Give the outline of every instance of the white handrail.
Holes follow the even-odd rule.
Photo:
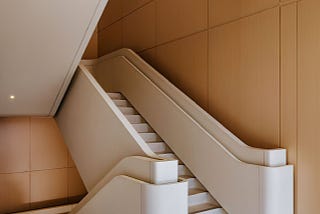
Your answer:
[[[199,124],[210,134],[215,138],[226,148],[240,160],[247,163],[265,166],[281,166],[286,165],[286,149],[264,149],[254,148],[247,145],[238,138],[227,129],[182,92],[136,54],[132,51],[128,49],[122,49],[102,57],[97,60],[86,61],[82,61],[82,64],[87,65],[93,65],[118,56],[123,56],[128,60],[141,72],[145,75],[164,92]]]
[[[115,177],[107,184],[86,204],[78,210],[76,212],[72,211],[71,214],[90,214],[88,213],[102,214],[109,213],[113,214],[119,213],[123,214],[127,213],[134,214],[186,214],[188,208],[187,191],[188,189],[187,182],[182,182],[159,185],[153,185],[128,176],[121,175]]]
[[[94,69],[94,73],[99,83],[107,90],[120,92],[125,95],[128,99],[170,147],[195,175],[208,190],[229,213],[246,214],[293,214],[293,166],[269,167],[248,164],[241,161],[230,152],[192,117],[186,112],[161,89],[125,57],[120,56],[100,60]]]

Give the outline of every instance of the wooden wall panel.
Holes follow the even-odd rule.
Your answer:
[[[93,59],[98,58],[98,30],[97,28],[91,38],[89,43],[82,58],[85,59]]]
[[[139,8],[144,6],[148,3],[152,1],[153,0],[115,0],[118,1],[122,1],[123,6],[122,15],[124,16],[128,15],[128,14],[133,12],[135,10],[139,9]]]
[[[294,3],[281,7],[281,78],[281,101],[280,105],[281,115],[280,119],[281,121],[281,135],[280,146],[287,149],[287,157],[288,163],[295,165],[295,169],[297,172],[297,163],[296,165],[297,157],[297,5],[298,4]],[[297,177],[295,173],[295,189],[297,189]],[[295,210],[297,210],[297,197],[295,197]]]
[[[198,32],[207,28],[207,24],[208,10],[207,0],[157,0],[157,21],[156,19],[157,27],[157,44],[161,44],[175,39],[189,35],[193,33]]]
[[[12,173],[19,172],[30,171],[30,119],[27,117],[23,117],[19,118],[12,118],[14,119],[4,118],[0,119],[0,174],[7,173]]]
[[[209,62],[209,91],[210,113],[225,125],[246,143],[253,146],[265,148],[272,148],[279,147],[279,49],[279,9],[275,8],[259,14],[228,24],[210,30]]]
[[[68,168],[68,193],[69,203],[74,203],[78,202],[81,198],[86,192],[85,186],[82,180],[78,171],[75,167],[71,168]]]
[[[30,172],[23,172],[21,173],[0,174],[0,213],[11,213],[19,211],[23,211],[30,208]]]
[[[298,190],[298,214],[311,213],[318,213],[319,208],[320,188],[319,179],[320,181],[320,172],[319,168],[320,160],[320,128],[319,124],[320,118],[320,65],[319,61],[320,57],[320,1],[316,0],[306,0],[298,2],[298,14],[298,122]]]
[[[144,51],[140,52],[140,56],[147,62],[151,65],[155,66],[156,64],[156,47],[150,49],[148,49]]]
[[[207,32],[203,32],[194,35],[190,37],[167,44],[160,46],[156,48],[156,59],[155,66],[162,74],[194,100],[202,107],[207,110],[208,105],[207,100],[207,72],[207,47],[208,49],[207,40]]]
[[[61,169],[55,169],[49,170],[35,171],[31,172],[31,184],[30,182],[31,188],[31,209],[37,209],[45,207],[55,206],[68,203],[68,171],[65,167]]]
[[[53,118],[30,117],[16,118],[0,118],[0,164],[0,194],[0,213],[10,213],[54,205],[64,204],[70,202],[77,202],[87,193],[81,179],[77,174],[77,170],[68,154],[67,149],[57,126]]]
[[[121,18],[122,18],[122,1],[124,0],[109,0],[106,8],[102,15],[98,24],[98,28],[100,32],[101,31],[115,22]]]
[[[117,22],[104,29],[104,30],[99,32],[98,39],[99,46],[98,48],[99,56],[101,56],[121,48],[123,43],[122,42],[122,21],[118,21],[120,22]]]
[[[297,16],[297,4],[293,3],[283,7],[281,7],[281,147],[288,149],[288,159],[289,163],[294,164],[296,163],[297,143],[297,22],[296,24]]]
[[[31,118],[30,132],[31,146],[31,171],[42,170],[58,168],[66,168],[68,165],[68,150],[64,142],[63,138],[55,121],[50,118]]]
[[[320,2],[316,0],[197,0],[176,1],[162,0],[120,0],[126,3],[118,22],[125,20],[133,27],[125,32],[126,42],[116,47],[133,47],[146,60],[186,93],[218,119],[238,136],[250,145],[267,148],[280,146],[288,149],[288,162],[295,164],[296,180],[296,214],[317,213],[318,200],[320,196],[320,186],[317,182],[320,178],[320,158],[319,132],[317,122],[320,118],[320,71],[319,57],[320,53]],[[151,4],[155,4],[155,18],[146,12],[142,13]],[[99,49],[108,44],[108,39],[99,45]]]
[[[209,0],[209,11],[210,9],[209,18],[210,27],[211,27],[232,21],[261,11],[277,6],[280,0]]]
[[[123,43],[124,47],[130,48],[138,52],[155,46],[156,38],[155,39],[156,32],[155,21],[156,17],[155,8],[155,2],[148,3],[149,4],[124,18],[123,23]]]

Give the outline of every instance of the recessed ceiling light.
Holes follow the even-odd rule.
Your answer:
[[[9,97],[11,100],[15,99],[15,96],[14,95],[10,95]]]

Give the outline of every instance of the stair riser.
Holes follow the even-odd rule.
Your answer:
[[[179,165],[178,168],[178,175],[180,176],[184,175],[188,175],[192,176],[192,173],[183,165]]]
[[[201,184],[196,178],[191,178],[187,180],[188,182],[188,188],[191,189],[193,188],[205,190],[204,186],[202,185]]]
[[[204,192],[202,193],[195,194],[193,195],[189,195],[188,198],[188,202],[189,206],[192,206],[205,203],[209,203],[211,202],[211,198],[208,192]]]

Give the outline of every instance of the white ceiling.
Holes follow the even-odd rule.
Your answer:
[[[106,4],[108,0],[0,0],[0,116],[29,115],[54,115],[72,76],[77,66]],[[15,96],[15,99],[10,99],[11,94]]]

